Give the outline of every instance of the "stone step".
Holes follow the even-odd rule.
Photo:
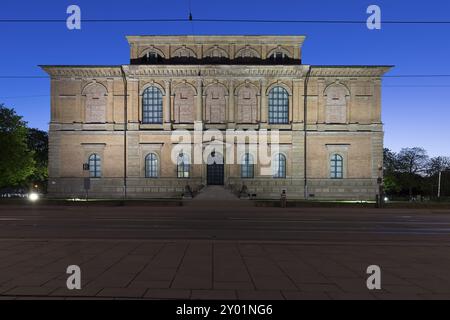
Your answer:
[[[183,206],[195,206],[220,207],[224,206],[229,207],[234,207],[253,206],[253,201],[246,199],[240,199],[234,194],[229,190],[226,189],[222,186],[207,186],[198,194],[192,199],[183,199]]]

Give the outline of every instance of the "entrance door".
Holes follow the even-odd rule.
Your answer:
[[[207,167],[207,184],[210,185],[223,185],[224,183],[224,166],[225,165],[214,162],[212,164],[208,164]]]

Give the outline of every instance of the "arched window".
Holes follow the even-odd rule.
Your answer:
[[[99,155],[95,154],[91,154],[89,157],[89,167],[90,177],[93,178],[97,178],[101,177],[101,159]]]
[[[163,59],[161,55],[158,52],[154,51],[148,51],[144,56],[143,58],[144,62],[151,64],[157,63],[162,61]]]
[[[158,159],[156,155],[157,154],[151,153],[145,157],[145,176],[148,178],[157,178],[158,176]]]
[[[178,155],[177,162],[177,177],[180,178],[189,178],[190,172],[190,161],[187,155],[183,153],[181,153]]]
[[[286,53],[282,51],[274,51],[269,57],[269,59],[276,61],[279,61],[284,59],[288,57]]]
[[[196,58],[196,54],[195,53],[192,49],[184,47],[180,47],[182,48],[178,48],[173,54],[173,57],[178,58]]]
[[[247,47],[243,48],[237,52],[235,57],[238,58],[259,58],[259,56],[258,52],[254,49],[250,47]]]
[[[275,154],[275,155],[272,162],[273,173],[273,177],[276,178],[285,178],[286,176],[286,158],[283,154],[279,153],[277,154]]]
[[[341,155],[337,154],[333,154],[331,157],[330,162],[330,177],[333,179],[342,179],[343,177],[343,158]]]
[[[142,99],[142,122],[149,124],[161,124],[162,122],[163,107],[162,102],[162,94],[160,90],[155,86],[151,86],[144,91]]]
[[[289,120],[289,96],[287,90],[279,86],[278,86],[271,89],[269,93],[269,124],[287,124]]]
[[[241,177],[244,178],[253,178],[254,176],[254,162],[253,157],[251,154],[247,153],[243,155],[241,166]]]

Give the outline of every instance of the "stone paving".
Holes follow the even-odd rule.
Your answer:
[[[9,240],[0,240],[0,299],[52,298],[57,299],[88,297],[93,298],[193,299],[397,299],[450,299],[450,247],[446,245],[388,244],[365,243],[353,244],[306,244],[291,242],[216,241],[208,240],[173,241],[147,240],[51,240],[47,241]],[[81,266],[82,278],[82,290],[68,290],[66,286],[66,268],[73,264]],[[366,286],[366,267],[373,264],[380,265],[382,290],[369,291]]]

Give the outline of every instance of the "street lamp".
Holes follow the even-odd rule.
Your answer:
[[[439,171],[438,178],[438,189],[437,194],[438,200],[440,199],[441,187],[441,177],[442,171]]]
[[[38,200],[39,199],[39,195],[37,193],[33,192],[29,194],[28,197],[30,201],[34,202]]]
[[[376,202],[377,202],[376,204],[378,208],[381,208],[383,204],[383,167],[380,165],[378,168],[379,174],[378,172],[377,185],[378,189],[377,191]]]

